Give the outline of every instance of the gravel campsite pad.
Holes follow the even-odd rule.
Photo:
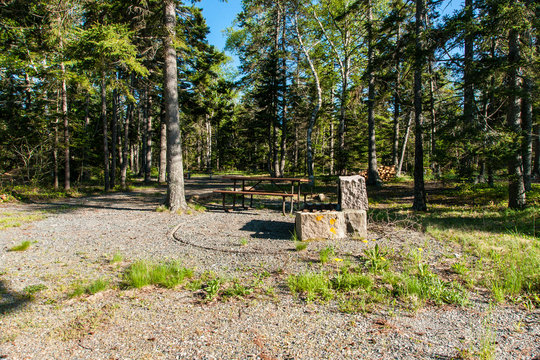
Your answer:
[[[496,359],[532,359],[540,354],[540,312],[510,305],[490,306],[488,297],[480,291],[471,295],[472,305],[465,307],[427,305],[415,311],[396,307],[381,306],[367,313],[351,314],[340,312],[335,302],[307,302],[291,294],[287,287],[287,276],[317,267],[319,250],[332,244],[338,257],[356,259],[366,247],[383,246],[400,251],[422,247],[429,256],[429,261],[442,272],[446,261],[456,250],[411,230],[370,228],[368,243],[358,240],[309,242],[306,251],[297,252],[291,237],[294,227],[294,218],[277,210],[251,210],[224,212],[221,208],[209,206],[207,211],[181,215],[155,211],[163,199],[163,190],[142,189],[131,192],[65,200],[57,203],[3,204],[0,213],[41,214],[30,222],[0,230],[0,359],[358,359],[438,359],[463,358],[482,349],[484,341],[492,341]],[[113,288],[96,294],[71,298],[67,295],[74,283],[103,278],[118,281],[123,269],[140,259],[149,260],[175,259],[198,274],[210,272],[229,278],[248,278],[264,272],[271,275],[275,290],[272,295],[203,302],[197,292],[182,287],[172,290],[151,286],[140,289]],[[7,251],[26,240],[32,244],[24,251]],[[30,297],[24,294],[32,287],[41,289]],[[115,264],[110,261],[115,254],[121,254],[121,260]]]

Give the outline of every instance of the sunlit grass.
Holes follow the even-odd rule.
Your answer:
[[[32,242],[28,241],[23,241],[23,242],[19,244],[8,249],[8,251],[13,252],[18,252],[25,251],[31,247]]]
[[[30,223],[34,221],[45,219],[45,215],[40,213],[34,213],[16,212],[14,213],[0,212],[0,230],[1,230],[13,227],[19,227],[25,224]]]
[[[124,276],[125,284],[129,287],[140,288],[149,285],[155,285],[167,288],[173,288],[182,283],[187,278],[191,278],[193,275],[193,270],[181,266],[180,262],[176,261],[160,262],[155,262],[143,261],[141,260],[134,263],[126,269]]]

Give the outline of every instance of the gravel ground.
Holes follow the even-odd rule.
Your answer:
[[[357,241],[310,242],[307,251],[296,252],[290,238],[295,218],[281,215],[279,210],[252,210],[228,212],[210,206],[207,212],[181,215],[156,212],[156,208],[163,199],[163,191],[141,189],[125,194],[117,193],[46,204],[1,204],[0,212],[45,212],[47,218],[0,232],[0,359],[402,359],[447,359],[465,357],[479,350],[487,339],[494,338],[496,359],[532,359],[540,354],[540,310],[529,311],[513,306],[491,307],[481,293],[474,295],[472,306],[463,309],[451,306],[427,306],[415,312],[385,307],[366,314],[347,314],[339,312],[336,303],[307,303],[292,296],[283,285],[288,274],[316,267],[318,250],[332,243],[339,256],[354,258],[366,247],[378,243],[397,250],[424,247],[437,270],[443,273],[456,249],[427,238],[421,233],[406,230],[370,228],[370,244]],[[69,299],[67,294],[74,281],[118,276],[122,267],[138,259],[179,259],[198,273],[212,271],[222,276],[244,278],[264,271],[273,274],[275,294],[238,300],[203,302],[193,291],[164,289],[149,287],[138,290],[108,290],[95,295]],[[21,296],[24,287],[40,284],[47,286],[32,301]],[[7,252],[9,248],[25,240],[36,241],[27,251]],[[188,195],[204,193],[198,186],[188,187]],[[123,254],[124,262],[111,264],[112,255]]]

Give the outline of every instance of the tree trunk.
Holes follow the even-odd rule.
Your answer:
[[[206,171],[209,173],[213,172],[212,171],[212,166],[211,162],[212,156],[212,127],[210,117],[207,113],[205,116],[206,138],[206,150],[205,159]]]
[[[534,154],[534,161],[533,176],[537,179],[540,175],[540,125],[536,124],[535,126],[534,124],[534,147],[535,149]]]
[[[299,31],[298,24],[298,19],[296,15],[295,28],[296,34],[302,50],[308,62],[311,71],[313,76],[317,94],[317,101],[315,106],[312,111],[307,130],[307,154],[306,158],[307,162],[307,171],[309,180],[312,185],[314,184],[314,168],[313,155],[312,136],[313,128],[318,116],[319,111],[322,105],[322,90],[321,88],[318,74],[310,55],[307,49],[304,45],[302,38]]]
[[[180,127],[179,119],[177,69],[176,50],[173,44],[173,40],[176,36],[176,8],[174,0],[165,0],[164,9],[164,21],[165,32],[163,41],[164,47],[164,92],[165,116],[167,123],[167,155],[168,173],[167,204],[172,211],[175,211],[187,208],[187,204],[185,198],[184,187],[183,164]]]
[[[521,134],[520,115],[520,100],[518,96],[519,86],[519,76],[518,72],[519,62],[519,36],[516,29],[509,29],[509,52],[508,59],[509,63],[508,80],[508,98],[507,119],[508,127],[517,140]],[[526,201],[525,188],[522,171],[522,163],[521,148],[511,143],[512,152],[508,160],[509,188],[509,208],[521,209],[526,206]]]
[[[465,0],[465,24],[464,59],[464,72],[463,81],[464,85],[463,94],[463,114],[464,128],[466,131],[466,136],[472,136],[475,131],[474,96],[474,89],[472,68],[473,62],[474,35],[472,32],[472,23],[474,15],[473,6],[473,0]],[[469,161],[461,172],[468,177],[472,175],[472,169]]]
[[[533,82],[529,73],[526,69],[523,73],[522,88],[523,86],[521,104],[521,122],[523,134],[522,146],[523,168],[523,173],[525,190],[528,191],[532,190],[531,180],[532,176],[532,139],[533,117],[533,100],[532,102]],[[531,50],[533,45],[530,31],[526,31],[524,35],[526,46]],[[533,64],[533,59],[527,56],[527,64]]]
[[[83,128],[83,147],[81,164],[80,173],[79,177],[81,181],[85,181],[89,178],[88,171],[85,167],[86,163],[86,157],[88,150],[88,145],[89,137],[88,132],[90,117],[89,113],[90,97],[90,93],[87,93],[86,97],[85,108],[85,112]]]
[[[410,131],[410,129],[412,121],[412,112],[410,112],[408,118],[408,120],[404,137],[402,145],[401,155],[399,161],[396,171],[396,177],[400,177],[405,156],[408,139]]]
[[[424,60],[423,59],[423,42],[421,37],[424,30],[424,0],[416,0],[415,33],[414,81],[415,136],[415,156],[414,179],[414,192],[413,209],[419,211],[427,211],[425,187],[424,186],[424,169],[423,162],[424,158],[423,151],[423,137],[422,128],[423,124],[422,111],[422,72]]]
[[[160,153],[159,172],[158,183],[166,183],[167,165],[167,128],[165,116],[165,110],[163,102],[161,104],[161,111],[160,116],[161,120],[160,127]]]
[[[112,96],[112,121],[111,128],[112,132],[111,141],[111,160],[110,183],[110,187],[113,188],[115,187],[116,174],[117,162],[117,154],[118,132],[118,105],[119,97],[118,92],[114,88]]]
[[[145,169],[144,182],[147,183],[151,182],[152,153],[152,102],[150,92],[147,88],[146,92],[145,121],[146,134],[145,155]]]
[[[71,182],[70,177],[71,172],[70,169],[70,140],[69,123],[68,114],[67,91],[65,75],[65,66],[63,62],[61,62],[62,82],[62,97],[62,113],[64,129],[64,153],[65,169],[64,189],[69,191]]]
[[[58,158],[59,138],[59,120],[58,116],[60,108],[60,102],[59,95],[61,91],[57,91],[56,108],[56,114],[54,124],[54,134],[53,157],[53,186],[55,190],[59,190],[59,162]]]
[[[368,74],[368,99],[367,103],[368,111],[368,162],[367,185],[372,185],[379,186],[383,184],[379,176],[377,161],[374,111],[375,93],[375,84],[373,64],[373,39],[372,20],[373,22],[371,7],[371,1],[368,0],[367,4],[368,20],[367,24],[368,58],[367,70]]]
[[[133,109],[134,105],[130,101],[127,106],[127,109],[124,126],[124,133],[123,156],[121,172],[121,185],[124,190],[128,189],[127,188],[127,179],[128,157],[128,152],[131,148],[131,166],[133,170],[133,160],[134,156],[133,151],[133,146],[130,147],[129,134],[129,129],[133,114]],[[131,82],[133,87],[133,75]]]
[[[396,83],[394,91],[394,103],[393,126],[393,136],[392,159],[392,164],[397,168],[398,162],[399,140],[399,126],[400,104],[400,96],[401,76],[400,61],[399,46],[396,46],[396,52],[395,56],[396,66]],[[396,43],[399,44],[400,38],[400,26],[398,23],[397,36]]]
[[[104,173],[104,185],[105,191],[110,191],[109,162],[108,136],[107,108],[106,99],[106,76],[105,71],[102,72],[101,87],[101,117],[103,129],[103,139]]]

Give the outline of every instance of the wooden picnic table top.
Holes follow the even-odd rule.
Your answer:
[[[223,179],[236,180],[259,181],[275,181],[292,182],[296,182],[305,183],[309,182],[309,179],[301,178],[289,178],[281,177],[259,176],[250,176],[230,175],[226,175],[222,176]]]

